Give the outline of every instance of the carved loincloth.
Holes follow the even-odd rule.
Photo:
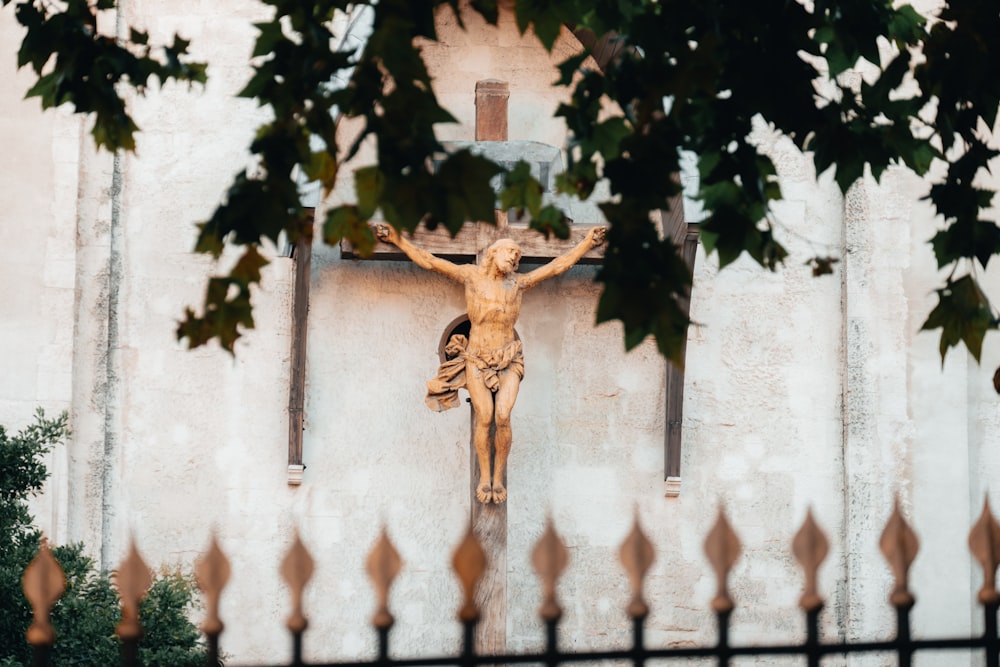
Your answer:
[[[445,349],[448,359],[439,366],[437,376],[427,382],[427,395],[425,401],[429,408],[435,411],[442,411],[459,406],[458,389],[465,388],[467,383],[466,370],[470,364],[478,371],[488,389],[495,393],[500,385],[499,373],[510,370],[516,373],[520,379],[524,376],[523,350],[521,341],[515,340],[498,350],[475,354],[467,352],[468,340],[464,335],[456,334],[449,339]]]

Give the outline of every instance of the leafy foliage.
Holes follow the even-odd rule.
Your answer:
[[[30,608],[21,591],[21,575],[37,550],[42,536],[32,523],[26,500],[40,492],[48,475],[42,457],[56,444],[67,436],[67,418],[65,414],[55,419],[46,419],[44,413],[39,409],[34,423],[15,435],[9,435],[4,426],[0,425],[0,484],[0,599],[6,601],[0,607],[0,660],[7,656],[25,664],[29,663],[24,636],[31,614]]]
[[[683,150],[698,155],[705,247],[726,266],[744,253],[773,271],[787,256],[770,223],[771,203],[782,198],[773,163],[749,139],[753,124],[762,121],[812,155],[818,174],[830,170],[843,191],[868,172],[877,179],[894,163],[926,175],[935,159],[948,164],[928,196],[944,223],[932,243],[940,264],[953,270],[924,328],[941,329],[941,352],[963,342],[977,356],[985,332],[999,326],[974,273],[1000,250],[1000,227],[982,216],[994,193],[973,184],[998,152],[988,144],[1000,99],[1000,12],[983,0],[947,0],[932,25],[912,7],[885,0],[815,0],[811,2],[694,0],[517,0],[513,5],[518,29],[533,32],[548,50],[566,25],[614,37],[622,48],[599,72],[585,70],[582,55],[561,63],[559,85],[571,88],[570,101],[557,108],[569,129],[568,170],[556,179],[560,191],[587,199],[600,179],[607,179],[614,199],[601,205],[610,225],[598,319],[623,321],[627,348],[653,335],[665,357],[675,358],[687,323],[680,306],[689,282],[672,242],[657,238],[649,214],[668,207]],[[294,178],[298,169],[331,190],[340,166],[368,142],[375,146],[376,162],[356,172],[357,201],[330,209],[322,231],[327,243],[349,238],[362,252],[375,246],[367,222],[379,211],[398,230],[413,230],[420,221],[456,232],[465,219],[490,220],[496,203],[488,182],[503,168],[463,151],[445,156],[434,126],[454,120],[438,102],[416,40],[436,40],[434,11],[453,11],[461,24],[458,0],[317,0],[262,0],[273,9],[273,19],[257,24],[254,73],[243,92],[274,113],[250,147],[262,167],[257,174],[237,173],[226,200],[202,226],[196,249],[219,257],[227,243],[244,249],[231,273],[210,280],[201,314],[189,310],[177,333],[194,347],[215,338],[230,351],[243,330],[253,326],[250,298],[262,262],[255,246],[284,232],[293,241],[312,230],[303,215]],[[33,91],[48,105],[73,102],[78,111],[96,114],[95,141],[109,148],[133,149],[131,124],[113,84],[126,79],[141,90],[148,77],[203,80],[203,68],[181,63],[186,43],[177,39],[160,65],[151,64],[142,33],[133,33],[130,48],[96,34],[91,10],[80,0],[57,10],[36,0],[19,0],[16,15],[28,29],[20,58],[41,76]],[[498,202],[527,211],[534,229],[566,236],[566,218],[555,206],[541,206],[539,185],[520,164],[505,174]],[[373,13],[372,33],[360,53],[338,49],[330,27],[334,14],[365,6]],[[364,128],[349,147],[337,145],[335,115],[360,119]],[[492,24],[498,20],[497,0],[474,0],[469,6]],[[859,66],[875,74],[856,85],[840,74]],[[814,274],[830,273],[834,258],[813,259]],[[110,63],[98,78],[88,74],[99,63]],[[115,0],[97,0],[97,9],[113,8]],[[335,75],[346,73],[346,85],[334,85]],[[43,74],[53,56],[56,69]]]
[[[128,41],[119,43],[113,36],[101,35],[97,30],[98,12],[115,8],[114,0],[97,0],[94,4],[83,0],[68,0],[58,9],[47,3],[22,0],[15,5],[17,20],[28,29],[18,54],[18,67],[30,65],[39,79],[26,95],[40,97],[44,109],[70,103],[78,113],[94,114],[95,122],[92,131],[95,144],[110,149],[135,150],[134,133],[139,129],[127,112],[118,87],[124,83],[141,93],[147,89],[151,78],[205,83],[205,68],[203,64],[185,62],[188,42],[175,36],[173,44],[159,48],[163,57],[155,58],[146,33],[132,28]],[[4,7],[14,0],[1,0]]]
[[[40,409],[32,425],[11,437],[0,424],[0,540],[0,614],[0,666],[21,667],[32,664],[30,649],[25,640],[25,632],[31,620],[31,609],[21,590],[21,576],[40,546],[42,534],[33,524],[27,505],[28,498],[40,492],[48,474],[42,459],[49,450],[68,436],[67,414],[48,420]],[[65,572],[68,588],[52,610],[52,621],[58,636],[51,655],[52,664],[113,665],[120,661],[121,645],[113,633],[121,618],[120,606],[109,575],[97,570],[92,560],[83,554],[82,544],[54,547],[53,554]],[[139,656],[142,664],[166,667],[196,667],[204,664],[206,657],[196,629],[187,616],[194,599],[194,583],[175,572],[158,575],[139,609],[145,633],[140,642]]]

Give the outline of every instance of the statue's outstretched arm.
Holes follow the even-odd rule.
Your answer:
[[[573,266],[590,250],[604,243],[606,232],[606,227],[595,227],[590,229],[585,238],[570,250],[542,266],[520,277],[519,282],[524,289],[528,289],[547,279],[557,276],[565,272]]]
[[[463,267],[438,257],[415,245],[399,234],[397,230],[390,225],[378,222],[373,228],[378,239],[395,245],[415,263],[422,268],[438,272],[460,282],[464,279]]]

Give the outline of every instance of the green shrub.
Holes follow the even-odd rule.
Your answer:
[[[41,457],[68,436],[66,413],[50,421],[40,409],[33,424],[12,437],[0,425],[0,592],[0,651],[0,667],[20,667],[31,664],[31,651],[25,640],[25,632],[31,620],[31,611],[21,589],[21,578],[24,570],[39,548],[42,533],[34,526],[27,504],[28,498],[39,493],[48,474]],[[52,652],[52,665],[108,667],[119,663],[121,648],[114,631],[121,618],[120,606],[108,573],[98,571],[92,559],[84,555],[82,544],[54,547],[53,554],[64,570],[67,582],[66,591],[52,609],[52,621],[58,637]],[[140,642],[139,657],[141,664],[151,667],[195,667],[204,664],[206,657],[196,629],[187,616],[195,600],[193,580],[176,573],[158,574],[139,610],[145,633]]]

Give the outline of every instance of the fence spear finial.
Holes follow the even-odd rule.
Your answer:
[[[122,619],[116,630],[117,635],[123,640],[137,640],[141,634],[141,626],[139,618],[139,606],[153,582],[151,570],[140,554],[132,536],[130,544],[128,555],[115,573],[113,579],[121,601],[122,613]]]
[[[372,620],[373,625],[379,629],[386,629],[392,626],[394,619],[388,608],[389,591],[393,581],[401,569],[402,561],[397,551],[388,536],[386,528],[383,526],[382,530],[366,561],[366,570],[375,588],[377,608]]]
[[[978,599],[981,604],[995,604],[1000,602],[1000,594],[997,590],[996,583],[996,572],[1000,558],[1000,525],[992,513],[987,494],[984,503],[982,513],[970,532],[968,540],[970,551],[975,559],[981,564],[984,574],[983,585],[978,594]]]
[[[911,607],[914,603],[915,599],[908,589],[908,571],[914,560],[919,548],[919,541],[916,535],[903,516],[901,510],[899,496],[897,495],[894,502],[894,509],[887,522],[879,542],[880,548],[893,573],[895,581],[894,586],[889,598],[891,604],[896,608]]]
[[[487,567],[487,557],[470,524],[469,530],[453,554],[452,565],[462,588],[464,600],[458,615],[460,621],[464,622],[477,621],[480,616],[480,612],[475,603],[475,590]]]
[[[739,557],[741,550],[740,540],[732,528],[725,514],[724,506],[720,505],[716,522],[706,538],[704,545],[704,551],[716,574],[717,580],[717,592],[711,603],[713,610],[719,613],[730,612],[734,607],[734,603],[729,593],[727,582],[729,573]]]
[[[43,537],[37,554],[25,570],[22,577],[22,588],[32,608],[33,620],[26,634],[27,642],[35,646],[52,644],[55,639],[55,632],[51,624],[50,615],[51,608],[65,590],[66,584],[65,574],[51,553],[47,539]]]
[[[195,579],[198,586],[205,595],[206,615],[202,628],[206,635],[219,635],[224,628],[224,624],[219,616],[219,602],[222,590],[228,582],[231,572],[230,562],[218,544],[217,534],[213,531],[208,551],[196,560],[194,568]]]
[[[627,612],[631,618],[642,618],[648,615],[649,609],[643,595],[643,583],[645,575],[655,559],[655,552],[654,547],[642,530],[640,524],[637,510],[635,515],[632,529],[620,547],[619,554],[621,562],[629,578],[632,598],[627,608]]]
[[[558,579],[568,564],[568,552],[562,540],[556,531],[550,515],[546,522],[545,530],[534,547],[532,553],[532,564],[542,583],[542,604],[539,611],[541,618],[546,621],[556,621],[562,616],[562,610],[557,600],[556,589]]]
[[[817,588],[818,569],[829,553],[829,543],[824,533],[819,527],[815,521],[810,508],[807,513],[802,525],[794,537],[792,543],[792,552],[803,569],[804,577],[803,593],[799,600],[800,607],[807,612],[816,610],[822,607],[823,599],[819,594]]]
[[[296,528],[292,545],[282,561],[280,568],[280,573],[283,579],[289,587],[292,601],[292,612],[287,620],[286,625],[291,632],[297,634],[304,632],[308,623],[303,611],[303,601],[304,589],[314,573],[314,561],[302,541],[298,530]]]

